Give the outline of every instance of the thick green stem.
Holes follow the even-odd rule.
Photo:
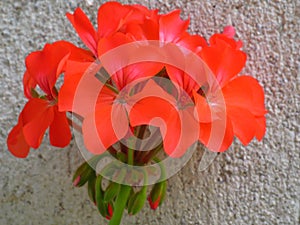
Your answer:
[[[121,185],[121,188],[119,193],[118,194],[116,201],[114,205],[114,211],[113,216],[110,221],[109,224],[110,225],[119,225],[121,221],[123,214],[125,208],[130,194],[131,188],[130,186],[125,185]],[[134,150],[130,148],[128,150],[128,163],[129,165],[133,165],[134,158],[133,160],[134,153]]]
[[[116,201],[114,205],[114,209],[113,216],[110,221],[109,224],[110,225],[119,225],[121,221],[126,204],[131,190],[131,187],[126,185],[122,185],[119,193],[117,197]]]

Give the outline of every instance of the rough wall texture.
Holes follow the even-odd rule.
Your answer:
[[[196,170],[201,155],[196,154],[183,170],[170,180],[167,199],[161,208],[154,212],[147,207],[136,217],[125,216],[123,224],[263,224],[299,224],[300,182],[299,178],[300,142],[299,127],[300,121],[299,34],[300,6],[297,0],[249,1],[229,0],[220,1],[178,0],[144,1],[122,1],[126,3],[139,2],[165,12],[177,8],[182,9],[183,18],[191,17],[191,32],[200,33],[207,38],[215,32],[221,31],[224,26],[230,24],[236,26],[238,38],[244,41],[244,49],[249,56],[244,73],[255,76],[264,87],[266,95],[266,104],[269,111],[267,118],[267,133],[263,141],[259,143],[255,141],[245,148],[238,141],[225,153],[220,155],[206,171],[200,173]],[[38,151],[33,151],[27,159],[17,159],[10,155],[5,144],[7,133],[16,122],[19,113],[25,101],[22,92],[22,77],[24,70],[24,57],[31,51],[42,48],[44,43],[61,39],[65,39],[79,43],[79,39],[64,16],[66,11],[73,11],[77,6],[81,6],[94,22],[100,1],[95,0],[92,6],[88,6],[85,1],[75,0],[66,1],[60,0],[2,0],[0,4],[0,24],[1,36],[0,61],[1,65],[0,78],[0,143],[2,147],[0,153],[0,225],[43,224],[105,224],[104,220],[99,216],[95,207],[88,199],[85,187],[81,189],[72,188],[70,177],[82,160],[75,143],[66,149],[49,148],[47,137]]]

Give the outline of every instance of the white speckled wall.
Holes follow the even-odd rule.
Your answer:
[[[225,25],[235,25],[238,38],[244,41],[244,50],[249,55],[244,73],[254,75],[264,87],[266,95],[266,104],[269,111],[267,118],[267,133],[263,141],[259,143],[255,141],[245,148],[238,141],[225,153],[220,155],[206,171],[200,173],[196,171],[201,154],[196,154],[183,170],[169,181],[167,201],[155,213],[146,206],[137,217],[124,216],[123,224],[164,225],[209,224],[271,224],[299,224],[300,179],[299,181],[300,153],[300,98],[299,25],[300,3],[296,0],[249,0],[245,1],[235,0],[211,1],[189,0],[145,0],[143,1],[121,1],[124,3],[141,2],[153,8],[158,8],[163,12],[178,8],[182,9],[183,18],[191,17],[190,31],[208,37],[215,32],[220,32]],[[63,39],[79,43],[79,40],[65,16],[66,11],[73,11],[77,6],[81,6],[94,22],[100,1],[94,0],[93,6],[88,6],[85,1],[75,0],[1,0],[0,5],[0,61],[1,65],[0,76],[0,143],[2,147],[0,153],[0,224],[7,225],[51,225],[106,224],[99,215],[95,207],[89,200],[85,188],[73,188],[70,177],[82,160],[75,143],[66,149],[56,149],[49,147],[47,138],[38,150],[32,152],[27,159],[15,159],[8,151],[6,145],[7,133],[16,122],[18,114],[25,101],[22,91],[22,78],[24,70],[24,57],[30,52],[41,48],[47,42]]]

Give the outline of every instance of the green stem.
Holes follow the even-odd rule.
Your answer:
[[[143,139],[144,137],[144,135],[147,127],[146,125],[142,125],[140,126],[136,129],[137,131],[136,136],[138,137],[136,138]],[[135,149],[139,151],[135,151],[135,156],[134,154],[135,159],[138,159],[135,161],[140,161],[138,160],[140,156],[140,155],[144,152],[139,150],[141,146],[140,147],[141,143],[142,142],[137,141],[136,146],[135,144]]]
[[[122,185],[119,193],[117,197],[116,201],[114,205],[114,209],[113,216],[110,221],[109,224],[110,225],[119,225],[121,221],[124,210],[131,190],[131,187],[126,185]]]
[[[104,84],[104,85],[115,93],[118,94],[119,92],[116,88],[111,85],[107,83]]]
[[[114,211],[113,216],[110,221],[109,224],[110,225],[119,225],[121,221],[123,214],[125,208],[131,191],[131,187],[126,185],[121,185],[121,188],[119,193],[118,194],[116,201],[114,205]],[[128,150],[128,163],[129,165],[133,165],[133,160],[134,150],[130,148]]]
[[[166,173],[165,168],[161,162],[157,157],[154,157],[153,160],[157,163],[158,163],[159,166],[161,170],[160,182],[164,180],[165,180],[166,176]]]
[[[134,156],[134,150],[130,148],[128,150],[128,165],[133,165],[133,164],[134,158],[133,160]]]

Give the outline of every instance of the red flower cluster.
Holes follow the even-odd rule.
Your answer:
[[[226,27],[223,33],[213,35],[207,44],[204,38],[198,35],[192,35],[187,32],[189,20],[181,20],[179,10],[166,14],[159,14],[157,10],[151,10],[139,5],[122,5],[116,2],[102,4],[98,12],[98,31],[79,7],[74,13],[66,15],[89,50],[79,48],[65,41],[59,41],[52,44],[46,44],[43,50],[31,53],[26,59],[26,71],[24,75],[24,95],[29,99],[19,117],[18,123],[11,131],[7,140],[8,147],[12,154],[18,157],[27,157],[30,147],[38,148],[48,127],[51,145],[62,147],[68,145],[71,138],[66,112],[76,113],[83,118],[82,132],[86,146],[91,152],[99,154],[121,139],[130,136],[136,126],[150,124],[159,127],[163,140],[163,146],[166,153],[174,157],[180,157],[190,145],[198,141],[215,151],[225,151],[231,144],[235,135],[245,146],[255,137],[260,141],[265,133],[265,113],[263,89],[255,79],[249,76],[237,76],[246,63],[246,54],[240,50],[242,43],[233,39],[235,32],[233,27]],[[208,77],[202,77],[199,71],[192,75],[174,65],[159,61],[142,61],[129,64],[125,66],[120,57],[105,60],[105,56],[119,47],[136,43],[141,45],[149,41],[155,41],[164,45],[170,44],[179,47],[183,58],[186,52],[192,53],[207,65],[213,75],[214,82],[210,82]],[[85,93],[78,95],[77,91],[88,70],[95,65],[98,71],[103,66],[110,76],[101,84],[95,77],[86,84]],[[212,137],[217,130],[223,130],[219,146],[211,147]],[[59,91],[55,86],[57,78],[64,73],[64,82]],[[93,90],[97,90],[95,104],[89,107],[89,97]],[[171,84],[171,90],[159,81],[154,78],[166,79]],[[78,98],[86,104],[81,107],[73,107]],[[37,85],[43,93],[39,93],[35,89]],[[222,97],[222,103],[216,95]],[[172,53],[165,53],[171,57]],[[157,121],[157,117],[164,121]]]

